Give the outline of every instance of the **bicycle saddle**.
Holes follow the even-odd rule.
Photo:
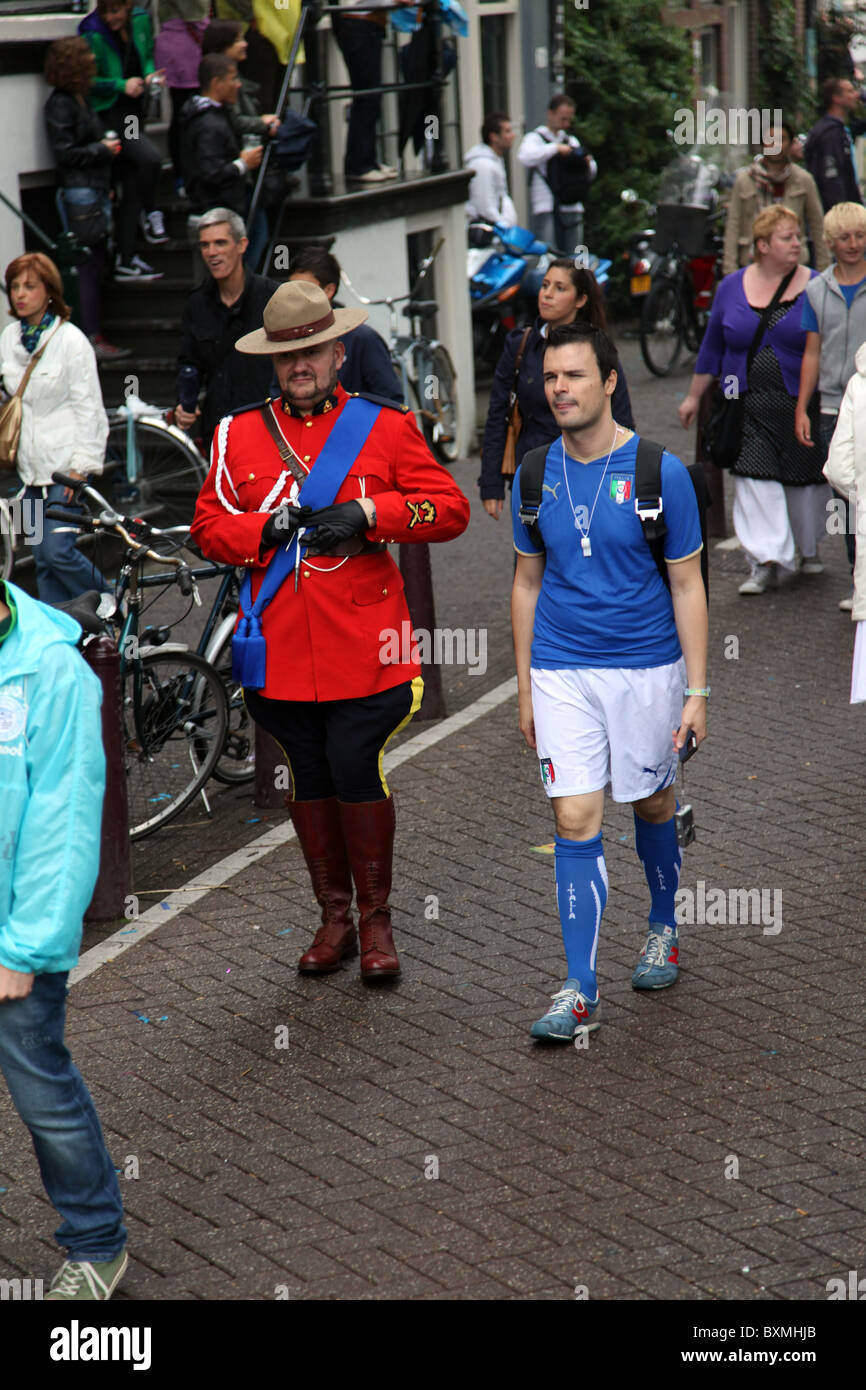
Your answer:
[[[435,301],[426,301],[410,300],[403,308],[404,315],[408,317],[417,316],[424,318],[432,317],[438,310],[438,303]]]
[[[77,621],[85,633],[98,634],[104,632],[104,622],[97,616],[97,611],[101,598],[99,591],[91,590],[69,600],[51,605],[61,611],[65,612]]]

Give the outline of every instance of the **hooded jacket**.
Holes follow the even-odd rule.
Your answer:
[[[849,307],[831,266],[818,277],[813,278],[806,288],[807,297],[818,322],[818,330],[821,336],[819,379],[818,386],[820,393],[822,410],[838,410],[845,388],[855,370],[855,354],[866,338],[866,280],[861,282]]]
[[[818,188],[825,212],[840,202],[846,201],[863,203],[852,160],[852,147],[850,134],[844,123],[836,117],[825,113],[810,131],[804,147],[804,162]]]
[[[858,535],[854,573],[854,598],[851,616],[854,621],[866,621],[866,342],[858,348],[855,357],[855,372],[847,385],[823,472],[830,484],[845,497],[855,494]]]
[[[40,603],[7,581],[0,594],[17,615],[12,630],[0,644],[0,835],[0,964],[8,969],[39,974],[70,970],[77,961],[84,914],[92,895],[98,873],[105,769],[100,716],[101,685],[75,648],[82,630],[70,616]]]
[[[244,217],[246,210],[246,170],[240,157],[241,142],[232,125],[228,110],[225,106],[199,96],[193,96],[184,105],[180,114],[181,161],[187,194],[192,212],[200,214],[214,207],[227,207]]]
[[[510,227],[516,225],[518,220],[516,209],[508,191],[506,170],[504,160],[487,144],[482,142],[472,147],[467,153],[464,160],[465,166],[474,172],[469,187],[465,213],[469,221],[484,221],[492,224],[499,223]]]
[[[125,79],[123,73],[123,53],[121,44],[95,9],[79,24],[77,33],[87,40],[93,50],[97,63],[97,76],[94,80],[89,96],[90,102],[96,111],[107,111],[125,94]],[[143,77],[155,72],[153,30],[151,18],[144,9],[132,8],[130,24],[130,39],[138,53]]]

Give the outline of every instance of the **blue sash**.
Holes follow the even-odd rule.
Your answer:
[[[362,398],[351,397],[346,403],[298,494],[298,503],[317,509],[331,505],[364,446],[382,407]],[[289,543],[279,547],[271,558],[255,601],[251,604],[251,571],[247,569],[240,591],[240,621],[232,641],[232,678],[247,688],[258,690],[266,684],[266,645],[261,626],[262,613],[295,566],[299,542],[295,533]],[[301,548],[302,557],[307,547]]]

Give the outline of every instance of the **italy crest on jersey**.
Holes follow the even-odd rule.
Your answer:
[[[619,477],[613,476],[610,482],[610,496],[618,504],[622,504],[630,499],[632,491],[632,481],[630,477]]]

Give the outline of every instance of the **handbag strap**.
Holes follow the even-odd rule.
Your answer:
[[[777,305],[799,267],[795,266],[781,281],[769,304],[763,310],[754,336],[747,355],[746,370],[746,382],[755,356],[772,312]]]
[[[33,354],[15,392],[13,393],[13,397],[23,397],[24,392],[29,381],[30,377],[42,354],[45,350],[53,334],[53,331],[49,336]]]
[[[532,325],[529,325],[524,332],[515,361],[512,387],[509,398],[509,412],[512,412],[517,400],[517,393],[518,379],[528,340],[532,330]]]

